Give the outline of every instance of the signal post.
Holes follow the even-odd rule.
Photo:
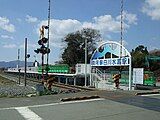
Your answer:
[[[46,29],[50,29],[48,28],[50,27],[46,26],[43,25],[40,29],[40,41],[39,39],[38,43],[40,46],[40,48],[38,48],[35,50],[33,51],[37,53],[37,54],[41,53],[42,55],[41,59],[42,57],[42,83],[43,85],[45,80],[44,73],[44,56],[45,54],[49,54],[50,53],[50,49],[44,45],[48,42],[48,38],[47,38],[44,36],[45,32]],[[48,76],[48,70],[49,72],[48,64],[45,68],[47,72],[46,71],[47,74],[46,75]]]

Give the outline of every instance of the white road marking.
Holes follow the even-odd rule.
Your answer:
[[[27,107],[16,107],[18,108],[14,108],[27,120],[44,120],[36,114]]]
[[[47,104],[35,105],[29,106],[17,107],[1,108],[0,109],[1,110],[5,110],[12,109],[16,109],[25,107],[29,108],[30,106],[32,108],[37,107],[43,107],[50,106],[59,105],[68,104],[81,103],[86,102],[97,101],[106,100],[103,98],[100,98],[96,99],[82,100],[75,101],[63,102],[55,103]]]
[[[160,94],[147,94],[145,95],[140,95],[143,96],[159,96]]]

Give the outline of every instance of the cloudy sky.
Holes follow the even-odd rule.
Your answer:
[[[63,48],[62,40],[66,34],[88,27],[91,28],[98,29],[102,35],[102,39],[105,41],[109,40],[120,41],[120,4],[121,0],[51,0],[51,13],[50,42],[51,51],[49,61],[51,64],[60,59],[61,53],[63,52],[62,48]],[[47,20],[48,0],[0,0],[0,57],[0,61],[9,61],[17,59],[17,50],[20,49],[21,51],[21,60],[24,60],[24,40],[27,36],[28,40],[28,51],[31,55],[28,61],[33,61],[35,58],[40,61],[40,55],[34,54],[34,49],[39,47],[37,43],[39,36],[39,29],[41,25],[47,25]],[[156,49],[160,49],[160,0],[124,0],[124,44],[126,48],[130,51],[136,47],[141,44],[145,46],[150,50]]]

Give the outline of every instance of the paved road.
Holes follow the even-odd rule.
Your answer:
[[[92,92],[82,93],[70,94],[66,94],[51,96],[46,96],[30,98],[14,98],[8,99],[6,98],[0,99],[1,104],[0,105],[0,120],[145,120],[159,120],[160,116],[160,95],[150,96],[134,96],[134,92],[132,93],[117,91],[102,91],[98,92]],[[104,98],[97,99],[85,101],[71,102],[60,102],[59,98],[62,98],[74,96],[79,96],[94,95],[96,94]]]

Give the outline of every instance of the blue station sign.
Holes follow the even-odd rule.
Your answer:
[[[91,67],[92,66],[129,66],[131,63],[131,56],[130,54],[123,46],[116,42],[107,42],[101,45],[96,49],[92,55],[92,56],[90,60]]]

